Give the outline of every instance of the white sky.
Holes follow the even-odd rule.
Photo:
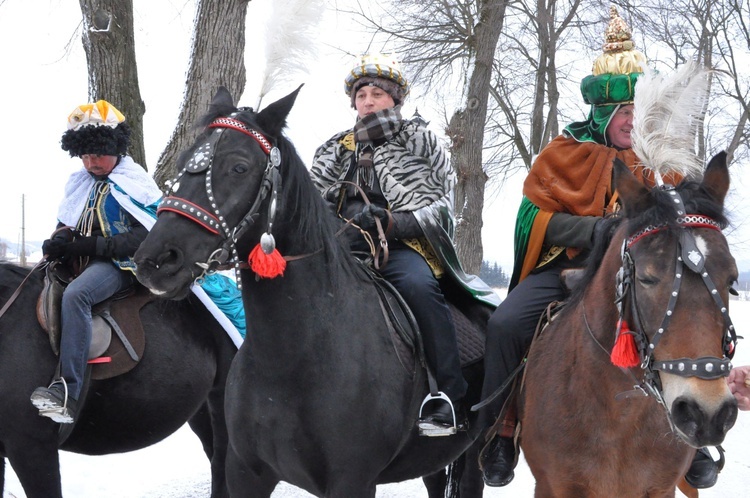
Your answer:
[[[65,130],[67,116],[76,106],[88,101],[86,62],[80,36],[80,10],[77,2],[62,0],[0,0],[0,67],[4,71],[0,102],[5,116],[0,122],[0,162],[3,173],[0,182],[0,236],[12,242],[20,242],[23,224],[27,241],[43,241],[54,230],[57,208],[67,176],[80,167],[80,160],[70,158],[59,146],[59,138]],[[181,104],[190,48],[194,11],[193,0],[134,0],[136,53],[141,93],[146,106],[144,130],[147,165],[151,173],[174,128]],[[353,60],[351,54],[367,52],[369,39],[345,16],[329,9],[314,41],[318,56],[308,64],[308,73],[299,72],[263,99],[264,106],[285,95],[301,83],[305,84],[290,115],[287,133],[306,162],[311,161],[315,148],[337,132],[352,125],[355,116],[343,91],[343,79]],[[520,201],[523,174],[517,174],[506,182],[499,195],[485,200],[483,239],[484,259],[499,262],[509,273],[512,268],[512,240],[516,210]],[[257,27],[268,25],[273,0],[253,0],[249,3],[246,49],[247,85],[245,93],[239,100],[239,105],[256,106],[264,67],[265,29]],[[451,109],[442,110],[413,90],[405,104],[403,114],[410,117],[417,107],[436,133],[442,133],[444,112],[450,115]],[[750,267],[750,229],[743,227],[743,233],[730,239],[736,259],[747,261],[741,268]],[[743,191],[737,180],[744,180],[736,167],[733,171],[734,188]],[[25,223],[22,223],[21,196],[25,198]],[[745,216],[736,216],[734,222],[744,221]]]

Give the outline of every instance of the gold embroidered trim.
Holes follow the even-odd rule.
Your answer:
[[[426,239],[422,238],[415,238],[413,239],[401,239],[402,242],[417,252],[425,259],[436,278],[440,278],[444,273],[444,269],[439,260],[432,247]]]

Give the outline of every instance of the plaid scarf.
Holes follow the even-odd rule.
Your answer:
[[[392,108],[384,109],[375,113],[365,116],[356,123],[353,130],[358,153],[357,168],[355,180],[357,184],[365,188],[372,189],[374,182],[373,157],[374,149],[374,143],[381,143],[389,140],[398,133],[401,128],[402,117],[400,111],[400,105]]]

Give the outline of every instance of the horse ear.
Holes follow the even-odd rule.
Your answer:
[[[216,93],[213,98],[211,102],[211,107],[218,108],[234,107],[234,103],[231,95],[228,89],[223,86],[219,86]]]
[[[625,209],[626,213],[643,211],[648,207],[648,196],[649,190],[638,180],[625,163],[618,158],[614,158],[614,184]]]
[[[286,125],[286,119],[294,104],[298,94],[303,85],[300,85],[298,88],[288,95],[271,104],[265,108],[257,115],[256,120],[259,126],[264,132],[273,137],[278,137],[283,129]]]
[[[704,174],[702,185],[718,203],[723,205],[725,197],[729,188],[730,180],[727,163],[727,153],[723,151],[714,156],[709,163]]]

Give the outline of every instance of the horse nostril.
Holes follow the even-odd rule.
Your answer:
[[[154,268],[158,269],[171,275],[174,275],[182,266],[183,259],[182,252],[177,249],[170,249],[161,253],[154,263]]]

